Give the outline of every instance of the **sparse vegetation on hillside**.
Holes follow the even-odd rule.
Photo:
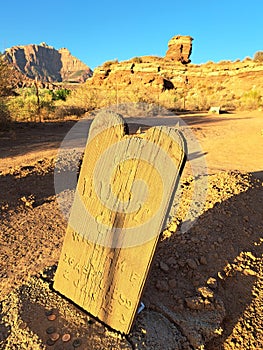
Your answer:
[[[259,51],[255,53],[254,57],[254,61],[257,62],[263,62],[263,51]]]
[[[12,74],[12,69],[10,65],[6,62],[2,54],[0,54],[0,97],[4,97],[9,96],[12,94],[13,90],[12,79],[11,80]]]
[[[112,66],[111,65],[118,63],[118,59],[114,59],[116,60],[110,60],[103,63],[102,68],[104,69],[108,69]]]
[[[241,109],[248,110],[254,110],[259,108],[263,106],[263,100],[262,95],[260,91],[254,88],[249,91],[245,92],[244,93],[241,98],[240,101],[240,105]]]
[[[212,106],[219,106],[225,110],[245,109],[250,110],[262,107],[262,99],[263,91],[259,88],[247,90],[242,93],[238,92],[231,88],[226,84],[219,82],[216,83],[205,81],[192,85],[188,85],[181,87],[176,87],[170,90],[158,91],[143,85],[129,85],[125,88],[119,88],[117,84],[109,88],[105,87],[93,86],[86,84],[82,85],[71,94],[67,100],[66,104],[77,108],[81,108],[86,111],[102,108],[108,106],[119,105],[125,103],[138,103],[143,102],[154,105],[159,105],[168,109],[180,111],[181,110],[208,110]]]
[[[135,57],[131,59],[132,62],[137,63],[142,63],[143,61],[141,57]]]
[[[12,71],[10,67],[6,62],[1,54],[0,55],[0,129],[5,128],[7,127],[10,121],[10,114],[7,107],[6,100],[7,96],[11,95],[12,93],[12,86],[10,76],[11,78],[12,72]]]

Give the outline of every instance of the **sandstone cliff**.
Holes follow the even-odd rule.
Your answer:
[[[45,82],[60,82],[64,81],[77,82],[83,82],[93,74],[90,68],[74,56],[65,48],[57,50],[43,42],[39,45],[14,46],[6,50],[4,54],[6,58],[16,69],[27,77],[33,79],[37,78],[39,80]]]
[[[189,105],[192,109],[202,106],[207,109],[210,104],[223,106],[227,109],[232,108],[233,100],[239,100],[246,93],[251,91],[251,96],[258,94],[263,96],[263,63],[254,61],[248,58],[242,61],[238,60],[234,62],[228,61],[222,61],[218,63],[208,62],[204,64],[191,64],[189,59],[191,52],[193,38],[189,37],[174,36],[169,42],[169,49],[164,57],[147,56],[135,57],[129,60],[120,62],[113,61],[105,62],[102,66],[95,68],[92,78],[86,82],[89,89],[95,89],[97,95],[100,90],[103,96],[113,96],[113,102],[117,102],[138,100],[160,102],[162,98],[165,102],[170,97],[171,107],[175,105],[176,101],[184,108]]]

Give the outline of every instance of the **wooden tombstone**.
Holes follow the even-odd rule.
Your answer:
[[[81,307],[114,329],[124,333],[129,333],[133,323],[146,279],[152,260],[158,239],[170,209],[186,156],[185,142],[179,131],[169,127],[153,127],[140,134],[128,135],[125,123],[121,116],[112,112],[100,112],[95,118],[91,125],[70,217],[54,283],[54,289],[73,301]]]

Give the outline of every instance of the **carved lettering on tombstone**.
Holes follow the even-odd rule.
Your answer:
[[[184,140],[179,131],[174,128],[164,127],[152,127],[144,133],[128,136],[124,120],[118,114],[111,112],[100,112],[95,118],[91,125],[74,200],[54,283],[54,288],[61,293],[114,329],[127,334],[131,329],[159,236],[171,205],[185,160],[186,149]]]

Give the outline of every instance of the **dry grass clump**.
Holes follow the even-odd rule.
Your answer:
[[[247,110],[255,110],[263,107],[263,99],[261,91],[254,88],[246,92],[244,92],[240,99],[239,104],[240,102],[240,109]]]

